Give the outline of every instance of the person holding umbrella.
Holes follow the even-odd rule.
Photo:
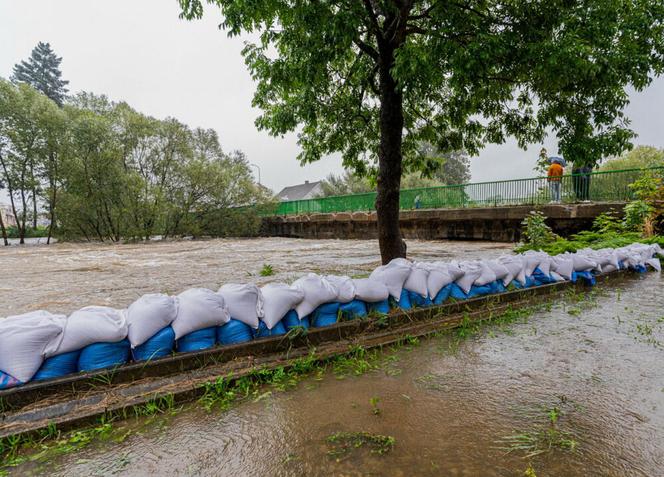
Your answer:
[[[561,202],[561,183],[564,172],[564,167],[567,163],[563,158],[554,156],[549,158],[550,165],[547,174],[547,180],[548,180],[550,189],[552,202],[559,203]]]

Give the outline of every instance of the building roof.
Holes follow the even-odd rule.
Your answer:
[[[277,194],[277,198],[282,201],[298,200],[307,198],[311,198],[310,194],[318,187],[321,182],[317,181],[313,182],[305,181],[305,183],[297,185],[286,187]]]

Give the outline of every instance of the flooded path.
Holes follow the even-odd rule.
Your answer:
[[[352,276],[366,274],[378,265],[380,256],[376,240],[311,240],[277,238],[223,239],[192,241],[168,241],[133,244],[82,244],[62,243],[46,246],[0,247],[0,317],[44,308],[52,312],[68,313],[87,305],[125,307],[145,293],[163,292],[174,294],[191,287],[207,287],[216,291],[222,284],[254,282],[260,285],[273,281],[291,281],[309,272],[344,274]],[[408,243],[409,256],[414,260],[491,257],[511,252],[511,245],[488,242],[417,241],[412,239]],[[260,271],[264,264],[272,264],[274,275],[261,278]]]
[[[306,379],[287,392],[267,386],[249,400],[226,411],[217,409],[207,412],[195,403],[170,416],[127,420],[125,439],[97,440],[83,450],[35,465],[27,464],[14,470],[17,475],[46,472],[52,475],[136,475],[309,476],[313,475],[374,476],[522,476],[528,468],[531,476],[660,476],[664,465],[664,278],[651,273],[602,286],[585,301],[569,294],[537,312],[508,325],[490,325],[474,332],[466,329],[381,353],[380,366],[359,376],[330,369]],[[382,455],[363,445],[345,447],[329,440],[330,436],[359,432],[392,437],[395,445]]]

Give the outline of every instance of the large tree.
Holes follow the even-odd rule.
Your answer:
[[[341,151],[345,166],[361,171],[372,161],[378,161],[378,234],[383,262],[406,254],[399,228],[399,187],[403,167],[412,162],[428,168],[427,161],[416,153],[418,143],[428,140],[444,152],[463,149],[472,155],[485,143],[502,143],[508,135],[516,137],[520,145],[542,140],[547,129],[557,134],[562,152],[589,161],[624,150],[632,136],[621,113],[628,100],[625,88],[643,89],[664,66],[664,3],[659,0],[438,0],[428,1],[406,0],[207,0],[221,9],[223,27],[232,35],[256,31],[260,40],[246,45],[243,54],[257,86],[253,104],[264,111],[257,121],[258,127],[278,136],[300,127],[301,162],[316,161],[326,154]],[[203,0],[180,0],[183,16],[190,19],[203,16]]]
[[[14,66],[12,78],[12,81],[27,83],[54,101],[58,106],[62,106],[68,90],[65,86],[70,82],[62,79],[62,74],[60,68],[62,58],[57,56],[51,48],[49,43],[39,42],[32,51],[28,61],[24,60]]]

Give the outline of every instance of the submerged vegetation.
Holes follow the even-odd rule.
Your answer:
[[[365,447],[370,449],[370,453],[381,455],[385,454],[391,450],[394,446],[396,441],[394,437],[390,436],[374,434],[366,432],[338,432],[327,437],[326,442],[331,448],[327,453],[329,457],[333,458],[338,461],[349,454],[353,449],[357,449]]]

